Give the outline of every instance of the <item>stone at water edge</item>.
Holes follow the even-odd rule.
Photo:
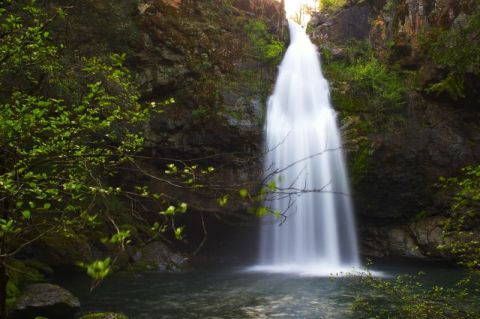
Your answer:
[[[158,271],[175,271],[180,270],[186,267],[188,263],[188,259],[180,254],[173,253],[163,242],[156,241],[147,245],[140,250],[136,252],[133,258],[135,262],[134,265],[138,269]]]
[[[97,312],[99,313],[90,313],[83,316],[78,319],[127,319],[129,318],[125,315],[121,313],[101,312]]]
[[[57,285],[46,283],[41,283],[37,284],[33,284],[26,287],[21,296],[17,299],[14,310],[13,310],[10,318],[15,319],[34,319],[37,317],[45,317],[49,319],[68,319],[73,318],[75,314],[80,307],[80,303],[78,299],[67,290]]]

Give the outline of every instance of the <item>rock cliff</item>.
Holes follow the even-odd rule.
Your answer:
[[[472,87],[473,83],[466,79],[463,96],[454,98],[447,94],[433,94],[429,87],[446,79],[449,67],[435,63],[429,56],[427,38],[459,28],[468,20],[476,4],[472,1],[426,0],[402,0],[380,1],[356,1],[330,14],[318,13],[311,22],[311,36],[320,47],[333,88],[333,101],[344,121],[347,133],[350,129],[348,120],[355,118],[362,123],[355,131],[354,138],[366,141],[366,150],[360,157],[358,148],[350,151],[349,155],[354,179],[354,194],[361,232],[363,254],[377,256],[399,255],[419,258],[443,256],[436,247],[441,243],[441,227],[444,216],[448,216],[448,195],[435,187],[439,177],[457,175],[460,168],[478,162],[480,156],[479,135],[478,89]],[[377,63],[362,66],[379,66],[378,70],[396,70],[390,74],[399,74],[406,88],[400,100],[400,107],[377,109],[373,106],[375,97],[383,94],[375,87],[369,92],[359,92],[350,79],[338,75],[338,64],[346,70],[363,58],[350,51],[363,44],[371,48],[367,55]],[[361,106],[352,107],[351,97],[363,97]],[[469,78],[477,76],[467,70],[461,77]],[[384,127],[380,124],[390,121],[395,116],[399,120]],[[478,47],[478,40],[470,44]],[[354,169],[360,165],[362,170]]]

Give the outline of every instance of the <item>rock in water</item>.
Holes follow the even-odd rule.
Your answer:
[[[73,318],[80,306],[79,300],[67,290],[57,285],[45,283],[40,283],[27,286],[27,287],[23,293],[17,300],[12,316],[13,319],[33,319],[39,316],[45,317],[51,319],[66,319]]]

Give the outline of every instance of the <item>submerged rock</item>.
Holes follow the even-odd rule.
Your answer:
[[[16,319],[33,319],[37,317],[45,317],[49,319],[66,319],[73,318],[80,306],[79,300],[67,290],[57,285],[45,283],[29,285],[17,300],[11,318]]]
[[[103,312],[99,312],[97,313],[90,313],[79,318],[80,319],[127,319],[129,318],[125,315],[121,313]]]

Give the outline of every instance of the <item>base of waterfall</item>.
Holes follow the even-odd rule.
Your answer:
[[[333,265],[329,266],[324,264],[317,264],[313,263],[311,264],[292,264],[270,265],[257,265],[247,268],[246,271],[251,272],[277,273],[294,274],[302,276],[323,277],[338,277],[361,276],[385,277],[386,276],[383,272],[369,270],[361,267],[348,265]]]

